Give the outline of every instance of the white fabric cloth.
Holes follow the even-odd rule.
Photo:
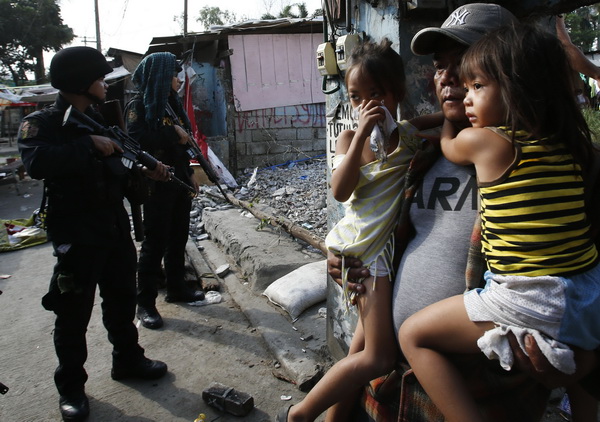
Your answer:
[[[553,366],[559,370],[567,374],[573,374],[576,368],[573,351],[566,345],[542,334],[537,330],[512,326],[501,325],[486,332],[477,342],[478,346],[489,359],[498,359],[502,367],[506,370],[510,370],[514,362],[514,356],[507,337],[508,332],[513,332],[522,350],[525,352],[524,338],[526,334],[531,334],[544,355]]]
[[[484,289],[476,289],[464,294],[464,302],[469,318],[473,321],[492,321],[499,326],[487,332],[478,341],[478,347],[491,359],[499,359],[502,367],[509,370],[513,363],[513,356],[506,335],[509,330],[514,332],[523,349],[523,337],[528,333],[534,336],[542,352],[548,359],[551,364],[561,371],[569,374],[575,372],[575,365],[573,353],[567,345],[553,339],[560,338],[561,324],[566,307],[566,284],[563,278],[554,276],[529,277],[525,276],[497,275],[489,271],[485,273],[486,285]]]
[[[382,105],[381,107],[385,114],[385,118],[382,122],[378,122],[373,128],[370,137],[370,149],[374,152],[377,159],[383,162],[387,161],[387,151],[389,144],[389,139],[392,133],[397,127],[397,123],[387,108]],[[353,119],[358,122],[360,110],[362,109],[362,104],[353,110]]]
[[[561,323],[566,304],[565,291],[566,287],[562,277],[550,276],[530,277],[524,276],[500,275],[487,271],[485,275],[486,285],[484,289],[476,289],[465,294],[464,299],[465,307],[471,321],[492,321],[497,324],[512,325],[535,328],[554,338],[559,338]]]

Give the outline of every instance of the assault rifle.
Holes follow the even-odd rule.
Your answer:
[[[126,168],[131,169],[133,165],[138,163],[146,167],[152,171],[158,166],[158,160],[148,153],[142,150],[140,145],[136,140],[125,133],[122,129],[117,126],[106,127],[101,124],[72,106],[70,106],[65,113],[63,121],[63,126],[68,125],[73,125],[81,129],[85,129],[94,134],[105,136],[116,142],[121,148],[124,151],[121,158],[121,162]],[[195,188],[173,175],[174,169],[170,168],[170,181],[174,182],[183,187],[191,193],[195,195]]]
[[[186,147],[186,151],[190,157],[190,159],[194,159],[199,163],[209,180],[217,186],[226,201],[230,202],[229,198],[222,188],[217,175],[211,165],[206,158],[205,158],[195,140],[194,136],[186,128],[182,126],[189,136],[190,141],[187,142]],[[170,104],[167,103],[166,110],[169,117],[173,122],[175,124],[180,123],[180,119],[176,114]]]
[[[116,142],[124,152],[121,157],[121,162],[126,169],[132,169],[133,165],[138,163],[146,167],[151,171],[155,169],[159,161],[148,153],[142,150],[138,142],[127,134],[117,125],[106,127],[89,117],[72,106],[70,106],[65,113],[63,120],[63,126],[68,125],[72,125],[86,130],[93,134],[105,136]],[[138,241],[142,241],[144,237],[142,218],[141,203],[130,200],[131,209],[135,238]],[[192,196],[196,194],[195,189],[175,176],[171,167],[170,170],[170,181],[174,182],[188,190]]]

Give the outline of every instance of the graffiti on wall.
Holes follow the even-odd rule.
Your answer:
[[[237,112],[236,117],[236,131],[241,134],[244,130],[270,128],[301,127],[325,127],[326,123],[325,110],[325,103],[311,104],[279,107],[249,111]]]
[[[335,153],[335,146],[337,138],[342,131],[350,129],[357,129],[358,123],[351,118],[352,110],[350,103],[346,102],[338,105],[335,115],[327,123],[327,128],[326,132],[327,140],[327,161],[330,168],[331,168],[331,161]]]

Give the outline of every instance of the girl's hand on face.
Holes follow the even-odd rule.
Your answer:
[[[362,129],[370,133],[373,128],[377,122],[385,119],[385,113],[381,106],[381,101],[377,100],[363,100],[360,106],[359,121],[359,128],[362,127]]]

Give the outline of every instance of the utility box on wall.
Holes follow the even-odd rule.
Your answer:
[[[329,75],[334,75],[338,74],[335,52],[333,47],[331,43],[327,42],[319,45],[316,52],[316,58],[317,68],[322,76]]]
[[[335,51],[336,55],[336,60],[338,68],[343,71],[347,69],[350,56],[355,46],[360,42],[360,38],[358,34],[348,34],[338,38]]]

